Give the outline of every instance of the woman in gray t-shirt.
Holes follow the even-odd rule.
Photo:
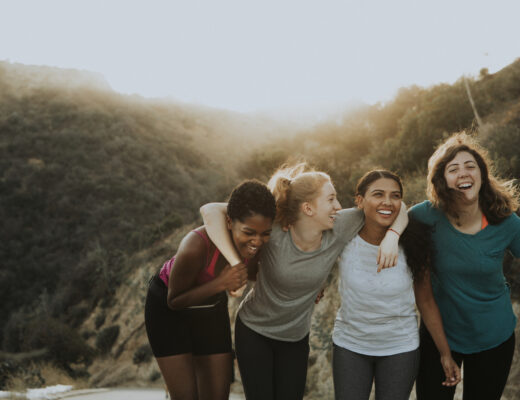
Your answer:
[[[256,285],[246,296],[239,309],[235,330],[235,346],[246,399],[302,399],[304,392],[308,362],[310,321],[315,301],[337,257],[345,246],[364,225],[363,213],[355,209],[342,210],[329,176],[323,172],[307,171],[304,163],[293,167],[281,168],[271,178],[268,185],[275,197],[277,204],[277,216],[270,239],[261,252]],[[241,263],[231,244],[221,239],[226,236],[218,233],[225,228],[224,218],[225,204],[210,204],[200,208],[208,234],[232,266]],[[396,262],[398,235],[391,231],[380,246],[391,251],[383,251],[379,258],[380,268],[393,266]],[[398,234],[403,231],[408,221],[404,206],[403,211],[392,227]]]

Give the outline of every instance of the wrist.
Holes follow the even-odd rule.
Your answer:
[[[388,228],[388,230],[386,231],[392,232],[396,235],[398,236],[396,237],[400,237],[401,234],[396,230],[392,228]]]

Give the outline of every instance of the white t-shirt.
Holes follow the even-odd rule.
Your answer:
[[[378,247],[367,242],[358,235],[344,248],[339,260],[341,305],[338,311],[333,332],[333,341],[336,345],[357,353],[375,356],[383,356],[401,353],[417,349],[419,345],[419,337],[412,276],[407,265],[403,250],[400,247],[397,266],[383,270],[378,274],[376,262]]]

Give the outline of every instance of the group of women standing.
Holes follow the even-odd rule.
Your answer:
[[[333,374],[336,399],[368,399],[374,381],[377,399],[408,399],[415,379],[418,399],[451,399],[461,378],[460,367],[464,363],[464,398],[500,399],[513,360],[515,323],[509,291],[502,272],[502,260],[506,249],[520,257],[520,220],[514,213],[518,207],[514,191],[491,175],[485,152],[467,134],[457,134],[441,145],[428,162],[428,201],[410,208],[410,224],[402,202],[403,188],[400,177],[387,170],[372,170],[361,178],[356,189],[356,208],[342,210],[328,174],[309,170],[303,164],[278,170],[266,186],[253,180],[242,184],[231,194],[228,204],[208,204],[201,209],[205,225],[184,237],[174,259],[168,261],[150,283],[145,312],[148,337],[172,399],[228,399],[231,376],[231,344],[226,292],[236,290],[249,278],[257,281],[240,305],[235,325],[235,348],[246,399],[302,399],[306,381],[311,314],[328,275],[339,256],[341,306],[333,329]],[[416,304],[421,316],[421,328],[417,328]]]

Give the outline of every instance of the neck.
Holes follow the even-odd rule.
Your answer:
[[[478,222],[476,221],[481,221],[482,217],[482,213],[479,206],[479,202],[477,201],[470,204],[463,204],[456,208],[457,218],[451,217],[449,218],[458,226],[464,226],[472,224]]]
[[[374,245],[379,245],[383,239],[388,229],[379,225],[372,225],[367,220],[365,224],[359,233],[360,237],[367,242]]]
[[[300,250],[305,251],[312,251],[318,249],[321,245],[321,241],[323,233],[321,229],[316,228],[313,224],[305,221],[300,218],[292,225],[290,229],[290,233],[294,243]]]

